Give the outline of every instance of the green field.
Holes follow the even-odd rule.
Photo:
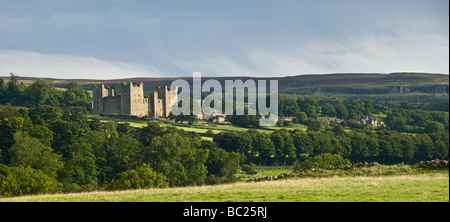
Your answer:
[[[224,185],[177,188],[161,189],[151,189],[115,192],[98,192],[58,195],[48,195],[0,199],[1,201],[63,202],[187,202],[276,202],[280,201],[285,202],[430,202],[449,202],[449,175],[437,175],[433,176],[421,175],[413,176],[369,177],[359,177],[309,178],[262,182],[256,183],[240,183]]]
[[[291,127],[277,126],[269,126],[268,129],[277,130],[284,129],[289,130],[293,130],[297,129],[303,131],[307,131],[308,126],[303,124],[294,123]]]
[[[198,123],[190,127],[187,123],[182,124],[167,120],[159,120],[157,123],[161,126],[165,127],[166,126],[170,126],[185,130],[185,131],[194,132],[202,134],[206,133],[210,129],[216,134],[222,132],[234,130],[235,131],[246,131],[250,129],[241,127],[224,124],[199,123]],[[117,123],[129,123],[131,127],[137,128],[141,128],[147,126],[147,121],[143,120],[125,120],[110,117],[106,118],[102,118],[101,121],[104,122],[113,121]],[[306,131],[307,126],[300,124],[294,124],[293,127],[274,127],[266,129],[255,129],[261,132],[268,133],[274,132],[273,130],[282,128],[291,130],[298,129]],[[204,136],[202,138],[207,140],[211,140],[213,138]]]
[[[110,192],[96,192],[69,194],[42,195],[7,198],[0,199],[0,202],[231,202],[367,202],[449,202],[449,177],[448,170],[430,170],[406,166],[380,166],[382,167],[362,168],[349,170],[327,171],[282,180],[247,183],[241,182],[221,185],[158,189],[147,189]],[[289,167],[264,167],[258,169],[258,177],[277,174],[281,172],[291,172]]]

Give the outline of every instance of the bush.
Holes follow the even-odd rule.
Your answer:
[[[10,168],[3,164],[0,164],[0,197],[5,197],[16,196],[18,191],[18,188],[15,180],[11,175],[11,173]]]
[[[30,167],[25,167],[21,166],[17,167],[7,167],[6,165],[0,164],[0,196],[5,196],[5,197],[26,195],[45,194],[57,193],[61,191],[61,186],[55,179],[51,178],[40,170],[37,170]]]
[[[241,166],[242,172],[243,170],[246,174],[250,174],[252,175],[257,174],[257,172],[254,167],[256,166],[252,163],[253,164],[248,165],[250,164],[245,164]]]
[[[169,185],[165,176],[161,174],[154,172],[152,168],[148,164],[143,164],[142,166],[135,169],[126,171],[122,177],[118,180],[112,180],[108,185],[106,189],[109,190],[121,190],[134,189],[157,188],[165,188]]]
[[[320,169],[337,168],[346,167],[347,165],[351,166],[351,164],[349,160],[342,157],[342,156],[335,154],[324,153],[314,157],[310,158],[303,162],[299,163],[295,166],[294,170],[306,170],[314,168],[316,169]]]
[[[211,175],[207,175],[205,179],[205,184],[208,185],[215,185],[227,183],[229,182],[227,178],[225,177],[220,177],[213,174],[209,174]]]

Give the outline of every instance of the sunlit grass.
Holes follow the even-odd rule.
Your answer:
[[[315,202],[439,202],[449,202],[449,179],[448,174],[434,174],[432,175],[409,175],[378,177],[369,177],[363,176],[355,177],[301,178],[253,183],[239,183],[211,186],[186,187],[182,188],[152,189],[112,192],[96,192],[72,194],[48,195],[43,195],[0,199],[7,202],[15,201],[52,202],[122,202],[126,201],[139,202],[222,202],[230,201],[239,202]]]

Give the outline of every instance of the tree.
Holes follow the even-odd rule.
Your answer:
[[[291,117],[295,116],[296,115],[300,112],[300,109],[297,102],[293,100],[289,99],[279,99],[279,112],[280,116]],[[278,98],[282,98],[281,96]]]
[[[360,100],[354,100],[350,106],[352,110],[356,113],[357,117],[366,116],[370,116],[374,111],[375,110],[373,106],[371,101],[367,99],[362,99]]]
[[[351,158],[352,162],[358,162],[367,160],[370,154],[369,149],[368,143],[368,139],[367,135],[358,132],[351,135],[351,143],[352,149]]]
[[[259,157],[258,160],[258,164],[262,163],[267,164],[270,158],[274,155],[275,155],[275,148],[273,143],[269,135],[265,133],[260,133],[259,131],[255,130],[249,130],[248,132],[252,138],[252,145],[253,149],[252,151],[253,157]]]
[[[329,124],[328,120],[324,119],[315,119],[311,121],[308,126],[308,131],[324,131],[329,128]]]
[[[308,157],[313,156],[314,152],[314,147],[310,137],[307,133],[303,132],[297,132],[292,135],[292,136],[294,140],[294,143],[296,150],[297,157],[301,160],[303,160]]]
[[[67,157],[69,152],[68,147],[75,142],[81,132],[79,125],[78,125],[74,123],[62,120],[56,120],[50,124],[49,128],[53,133],[53,139],[51,147],[54,149],[55,153],[64,155],[63,156],[63,157]]]
[[[120,174],[125,171],[130,170],[138,166],[142,162],[141,157],[141,146],[137,140],[127,135],[122,135],[122,136],[110,139],[110,143],[106,150],[107,167],[111,170],[109,171],[106,179],[117,179]]]
[[[6,93],[5,100],[11,104],[16,105],[20,103],[20,99],[22,95],[22,92],[24,87],[23,83],[19,84],[18,81],[18,76],[12,73],[10,73],[10,79],[7,84],[6,89]]]
[[[121,135],[126,134],[124,135],[129,135],[131,133],[132,129],[130,123],[126,122],[122,123],[118,123],[116,128],[117,132]]]
[[[154,137],[161,136],[163,135],[163,130],[159,125],[158,123],[154,122],[148,122],[146,127],[141,128],[136,131],[136,135],[135,136],[138,141],[144,146],[149,146],[151,143]]]
[[[347,108],[344,104],[339,104],[335,106],[336,116],[338,118],[346,120],[348,118],[349,112]]]
[[[333,105],[329,103],[326,103],[326,105],[325,103],[323,107],[322,105],[321,112],[322,110],[322,115],[330,117],[335,117],[337,114],[337,112]]]
[[[30,167],[40,170],[52,178],[56,178],[59,170],[63,168],[63,164],[61,160],[61,155],[55,154],[51,148],[42,144],[38,139],[30,137],[24,133],[18,131],[14,136],[16,143],[10,148],[9,152],[11,157],[10,164],[12,166],[19,166]]]
[[[261,119],[261,115],[257,111],[256,115],[249,115],[246,113],[243,114],[245,115],[233,115],[229,117],[229,121],[230,121],[232,125],[249,128],[254,127],[258,127],[259,125],[259,119]]]
[[[207,169],[204,165],[208,157],[208,150],[204,150],[200,148],[201,144],[199,137],[194,138],[184,137],[177,133],[172,132],[153,138],[149,147],[143,150],[144,154],[143,153],[144,158],[149,156],[148,160],[144,159],[144,162],[150,163],[150,166],[157,172],[165,175],[171,187],[176,186],[201,185],[203,184],[207,173]]]
[[[8,197],[15,196],[19,195],[20,191],[18,187],[17,181],[15,180],[9,167],[5,165],[0,163],[0,197]]]
[[[108,164],[108,150],[111,144],[110,140],[117,139],[115,138],[110,138],[107,133],[98,131],[90,131],[84,136],[84,140],[91,146],[92,152],[95,158],[95,164],[98,168],[97,177],[100,185],[111,181],[112,177],[110,176],[112,171],[111,167]]]
[[[27,195],[46,194],[50,194],[57,193],[61,191],[61,187],[57,180],[50,177],[44,173],[39,170],[34,169],[29,167],[18,166],[20,167],[11,167],[12,174],[14,175],[16,181],[18,181],[20,193],[19,195]]]
[[[345,132],[344,128],[340,125],[336,125],[333,129],[333,132],[337,134]]]
[[[47,103],[47,101],[51,98],[49,97],[55,94],[53,91],[56,91],[53,85],[45,83],[45,82],[41,80],[37,80],[30,85],[31,86],[26,87],[22,94],[23,100],[22,98],[22,103],[27,106],[37,107]],[[49,102],[53,103],[53,101],[49,101]]]
[[[31,108],[29,111],[29,116],[33,123],[36,124],[47,126],[52,123],[52,122],[61,118],[63,114],[63,110],[61,108],[53,106],[46,105],[42,105],[36,108]]]
[[[320,107],[316,100],[311,98],[308,98],[304,100],[298,100],[297,102],[300,108],[300,112],[301,111],[306,113],[308,117],[312,117],[313,118],[317,117],[317,113],[320,112]]]
[[[213,141],[221,148],[228,152],[236,152],[241,153],[247,156],[249,152],[252,152],[252,139],[248,133],[246,132],[229,131],[227,132],[222,132],[218,134],[217,134],[213,137]]]
[[[96,160],[92,148],[89,143],[88,143],[82,139],[73,142],[68,148],[68,155],[65,159],[65,165],[64,169],[62,173],[62,180],[64,187],[65,191],[77,191],[90,191],[94,189],[98,184],[98,167],[96,164]],[[75,190],[69,190],[75,188]]]
[[[64,105],[67,106],[82,106],[86,108],[88,108],[92,100],[92,98],[89,93],[89,92],[86,91],[75,82],[71,82],[71,83],[66,84],[65,88],[67,89],[63,94],[64,101]]]
[[[308,117],[305,112],[299,112],[295,117],[297,122],[303,124],[309,123],[307,122],[309,121]]]
[[[235,152],[231,152],[226,160],[226,166],[225,164],[227,171],[227,176],[226,176],[230,182],[233,181],[233,175],[237,173],[240,167],[240,164],[243,157],[242,158],[241,154]]]
[[[87,121],[87,116],[89,113],[89,112],[86,107],[80,106],[73,106],[69,111],[64,113],[62,119],[68,121],[76,123],[82,128],[88,128],[89,126],[88,122]]]
[[[143,164],[135,169],[129,170],[123,173],[123,176],[118,180],[113,180],[107,185],[107,190],[124,190],[136,189],[159,188],[165,188],[169,185],[166,177],[162,174],[154,172],[152,168],[147,164]]]
[[[437,132],[443,130],[444,130],[444,125],[439,122],[435,121],[430,121],[427,125],[425,129],[426,132],[428,133],[432,133]]]
[[[59,183],[55,179],[50,177],[46,174],[39,170],[28,167],[21,166],[13,167],[7,167],[0,163],[0,196],[18,196],[25,195],[48,194],[57,193],[61,191],[61,187]]]
[[[14,138],[14,134],[20,131],[26,131],[30,128],[32,124],[30,120],[22,117],[17,117],[9,111],[0,111],[0,151],[1,151],[0,155],[2,163],[8,164],[10,159],[8,149],[15,143]]]
[[[206,160],[205,165],[207,169],[207,174],[210,175],[214,175],[218,177],[225,177],[227,173],[226,165],[226,161],[228,157],[229,153],[224,150],[225,149],[218,148],[214,142],[210,141],[202,141],[202,149],[208,149],[209,151],[208,159]]]
[[[283,158],[283,164],[286,165],[286,160],[289,156],[289,158],[294,158],[295,156],[295,150],[294,141],[289,132],[285,130],[278,130],[272,133],[271,132],[270,138],[274,144],[275,154],[278,158],[279,157]]]
[[[0,79],[0,104],[5,104],[7,102],[6,93],[6,84],[4,84],[4,80],[2,79]]]

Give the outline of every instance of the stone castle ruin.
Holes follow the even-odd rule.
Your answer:
[[[94,85],[93,94],[92,113],[97,115],[102,113],[131,115],[141,117],[147,116],[152,118],[167,117],[170,112],[172,107],[177,99],[177,91],[170,91],[170,87],[166,86],[163,88],[157,87],[155,92],[152,93],[148,99],[144,97],[143,83],[127,82],[117,84],[113,84],[109,86],[102,84],[100,86]]]

